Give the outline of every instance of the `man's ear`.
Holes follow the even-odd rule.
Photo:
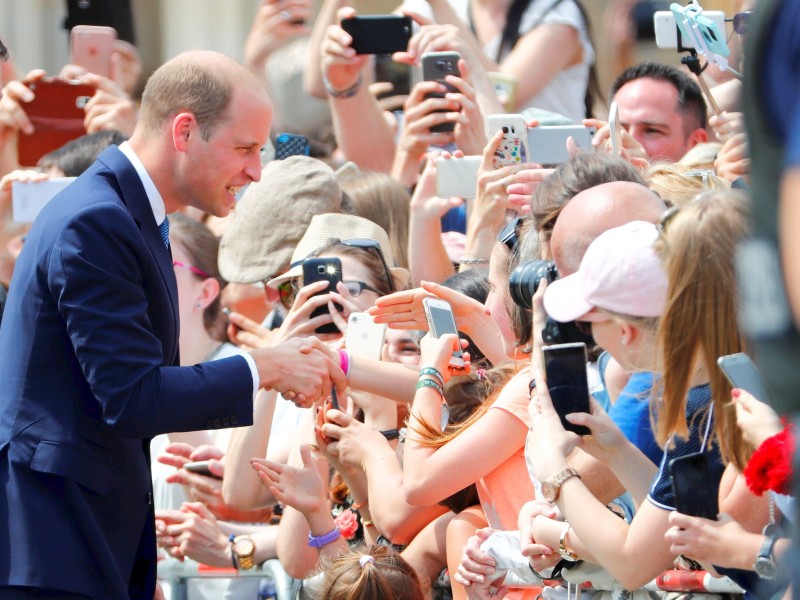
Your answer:
[[[185,152],[191,137],[197,130],[197,124],[194,115],[188,112],[182,112],[175,116],[172,125],[172,130],[173,144],[178,151]]]
[[[698,128],[691,132],[687,139],[687,148],[692,148],[698,144],[708,142],[708,134],[707,130],[702,128]]]

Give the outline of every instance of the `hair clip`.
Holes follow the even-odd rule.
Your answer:
[[[359,563],[362,569],[364,568],[366,564],[370,563],[374,564],[375,560],[373,556],[368,554],[367,554],[360,556]]]
[[[486,379],[486,373],[485,369],[481,368],[482,369],[477,369],[476,373],[478,381],[482,381],[482,380]]]

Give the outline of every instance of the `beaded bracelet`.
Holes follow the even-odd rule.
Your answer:
[[[368,500],[366,500],[362,502],[355,503],[350,507],[355,510],[359,510],[364,507],[368,505]]]
[[[464,265],[485,264],[489,263],[489,259],[485,258],[471,257],[462,257],[459,262]]]
[[[357,94],[362,84],[363,78],[360,73],[355,83],[350,87],[343,90],[336,90],[331,86],[330,82],[323,73],[322,80],[326,91],[332,98],[343,99],[350,98]]]

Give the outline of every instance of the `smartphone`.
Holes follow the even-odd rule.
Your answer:
[[[528,146],[529,156],[528,161],[543,165],[557,165],[569,161],[571,157],[567,149],[567,139],[571,136],[582,152],[594,152],[591,142],[592,138],[596,132],[596,128],[579,125],[568,125],[564,126],[541,126],[528,128]]]
[[[443,198],[458,197],[466,199],[476,198],[478,171],[483,159],[483,156],[465,156],[460,158],[439,159],[436,164],[436,176],[437,190],[436,195]]]
[[[76,82],[53,78],[46,78],[26,83],[35,96],[32,101],[24,105],[24,109],[35,130],[30,134],[18,133],[18,151],[20,164],[25,167],[34,167],[42,156],[85,134],[84,121],[85,116],[84,107],[96,92],[92,86]]]
[[[770,405],[769,399],[762,376],[756,365],[746,353],[739,353],[718,357],[717,364],[733,387],[743,389],[765,404]]]
[[[446,334],[454,334],[460,338],[450,304],[446,301],[429,297],[425,297],[422,302],[431,335],[436,338]],[[464,367],[465,363],[460,345],[457,350],[453,351],[450,362],[450,365],[457,367]]]
[[[375,323],[371,315],[361,312],[350,313],[345,340],[345,347],[352,355],[365,357],[376,360],[381,360],[387,325]]]
[[[378,15],[358,16],[343,20],[341,26],[352,38],[351,46],[359,55],[376,54],[390,54],[407,50],[412,33],[412,19],[406,15]]]
[[[503,139],[495,152],[493,160],[493,168],[497,169],[503,166],[514,165],[519,165],[528,161],[528,127],[522,115],[516,114],[494,114],[486,117],[486,129],[487,137],[491,138],[499,130],[503,130]]]
[[[461,57],[459,53],[455,52],[431,52],[423,54],[421,59],[423,74],[423,79],[427,81],[436,81],[446,86],[448,92],[442,93],[436,93],[428,94],[427,97],[433,97],[442,98],[446,93],[458,91],[455,87],[445,81],[447,75],[461,76],[460,69],[458,64]],[[455,126],[455,122],[446,122],[430,127],[430,132],[450,132],[454,130]]]
[[[38,182],[28,182],[16,181],[12,182],[12,220],[17,223],[32,223],[46,204],[58,193],[68,186],[76,178],[72,177],[65,177],[61,178],[53,178]]]
[[[209,461],[208,460],[204,461],[198,461],[186,463],[183,468],[190,472],[199,474],[217,479],[222,479],[217,474],[212,473],[209,467]]]
[[[116,30],[111,27],[91,25],[78,25],[72,28],[70,39],[70,63],[82,67],[88,71],[106,77],[110,77],[111,56],[117,36]]]
[[[491,71],[487,74],[497,96],[506,111],[512,114],[517,108],[517,92],[519,84],[518,78],[501,72]]]
[[[554,407],[559,416],[563,426],[567,430],[582,436],[592,434],[587,427],[573,424],[566,420],[565,415],[572,413],[590,413],[588,381],[586,367],[588,362],[586,344],[582,343],[571,343],[545,346],[543,352],[546,381]]]
[[[411,83],[411,72],[412,66],[394,61],[390,55],[377,55],[374,60],[374,82],[387,82],[392,84],[393,91],[378,95],[378,99],[395,96],[405,96],[410,93]]]
[[[674,499],[675,508],[679,512],[687,515],[701,517],[712,520],[716,520],[719,512],[717,493],[709,491],[709,484],[714,482],[706,453],[699,452],[672,459],[669,464],[669,469]]]
[[[622,152],[622,130],[619,117],[618,105],[616,101],[612,101],[609,111],[609,119],[608,119],[610,134],[611,148],[614,155],[620,156]]]
[[[275,146],[275,159],[280,160],[295,155],[300,155],[309,156],[310,152],[310,146],[307,138],[303,135],[286,133],[281,133],[276,137]]]
[[[658,48],[667,49],[678,49],[678,35],[679,29],[674,15],[672,11],[658,11],[654,13],[653,20],[655,32],[656,44]],[[715,24],[719,31],[725,31],[725,13],[722,11],[702,11],[702,16]],[[681,34],[681,48],[694,48],[692,41]]]
[[[313,257],[307,258],[303,261],[303,285],[305,286],[318,281],[327,281],[329,284],[328,288],[319,292],[315,295],[327,294],[331,291],[336,291],[337,283],[342,281],[342,267],[340,259],[335,257]],[[315,329],[315,333],[339,333],[339,328],[332,322],[321,325]],[[330,313],[326,304],[317,308],[311,313],[310,318]],[[335,304],[340,312],[342,309],[341,305]]]

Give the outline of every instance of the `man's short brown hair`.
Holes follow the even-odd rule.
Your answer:
[[[216,126],[224,122],[228,116],[227,111],[237,83],[236,77],[225,73],[220,69],[197,60],[179,58],[168,62],[155,71],[148,81],[143,92],[140,116],[140,122],[146,131],[153,132],[158,131],[164,122],[181,112],[191,112],[198,122],[203,139],[208,140]]]

